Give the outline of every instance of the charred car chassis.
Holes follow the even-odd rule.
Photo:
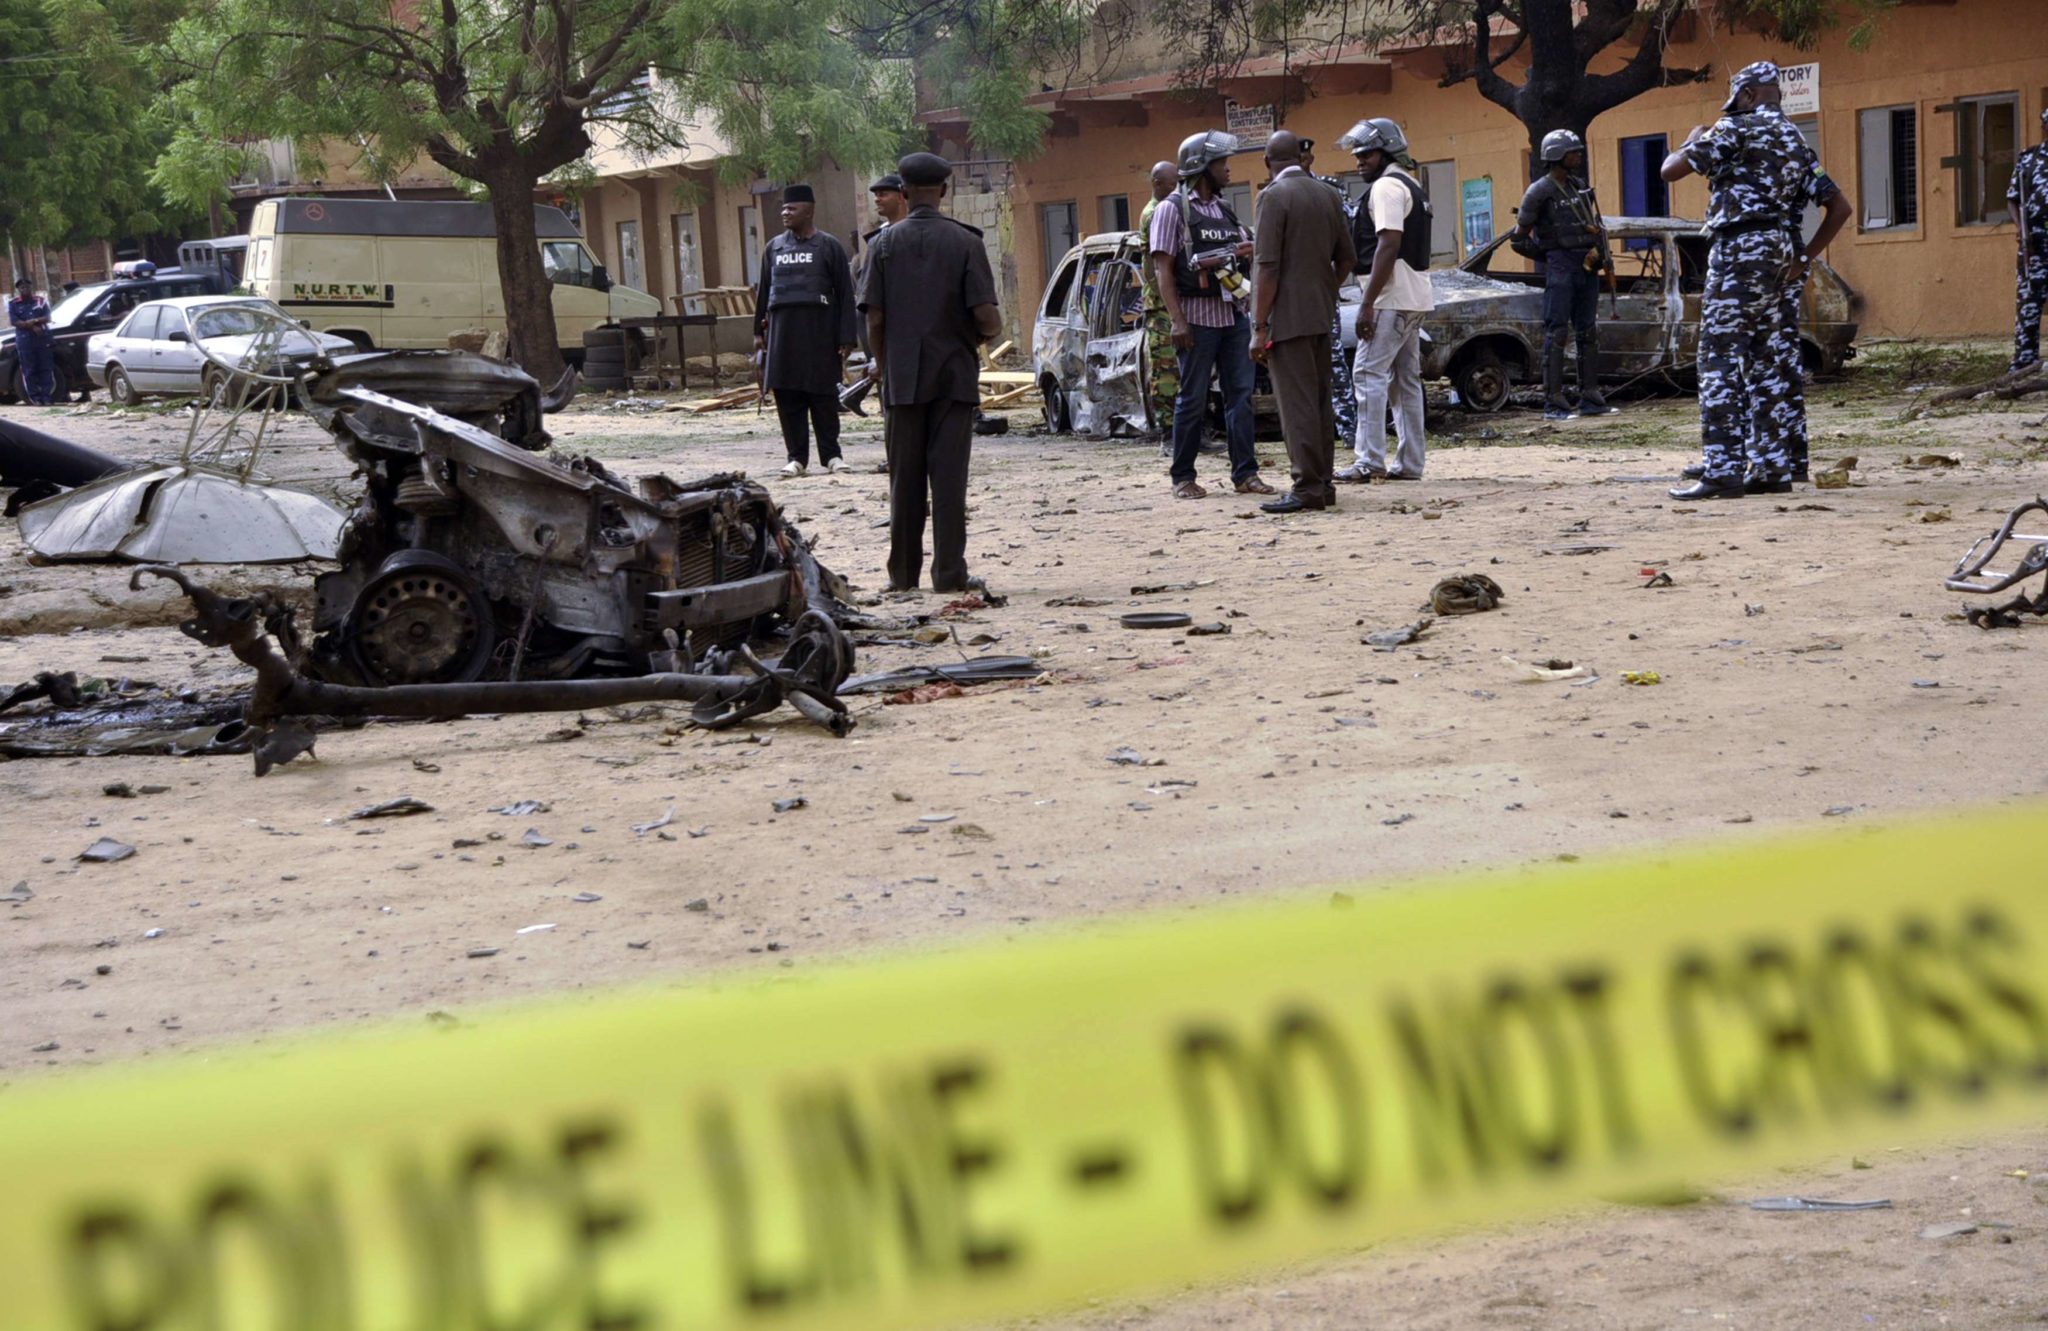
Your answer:
[[[470,355],[402,354],[346,359],[300,383],[307,404],[364,476],[365,493],[342,530],[337,569],[318,577],[310,637],[302,636],[294,609],[271,598],[225,599],[170,566],[151,565],[136,572],[176,581],[196,608],[182,630],[203,644],[228,648],[258,675],[245,715],[254,737],[258,774],[312,747],[304,717],[414,717],[557,710],[651,701],[688,701],[697,724],[718,729],[787,703],[838,736],[853,724],[835,692],[854,666],[852,642],[840,628],[843,585],[819,564],[763,486],[734,473],[683,483],[656,474],[631,485],[590,458],[545,458],[539,386],[517,369]],[[787,634],[788,645],[772,664],[755,657],[747,642],[770,633]]]

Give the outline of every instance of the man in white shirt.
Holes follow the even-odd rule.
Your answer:
[[[1424,465],[1424,401],[1420,370],[1420,336],[1424,316],[1434,308],[1433,290],[1426,274],[1430,253],[1431,210],[1426,193],[1415,177],[1395,163],[1408,152],[1406,136],[1392,119],[1376,118],[1359,122],[1339,143],[1353,153],[1370,191],[1353,218],[1353,241],[1362,265],[1370,263],[1356,324],[1358,339],[1353,375],[1357,406],[1356,463],[1335,474],[1338,481],[1420,480]],[[1391,404],[1399,447],[1395,466],[1386,459],[1386,423]]]

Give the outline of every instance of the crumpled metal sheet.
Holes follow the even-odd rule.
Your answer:
[[[317,497],[300,491],[245,482],[236,473],[199,464],[174,464],[113,474],[24,508],[18,518],[24,541],[35,553],[51,560],[113,559],[149,563],[275,563],[337,558],[344,514]]]

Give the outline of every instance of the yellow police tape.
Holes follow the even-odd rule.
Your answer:
[[[1834,1153],[1937,1133],[2048,1119],[2048,904],[2029,811],[1454,884],[1150,920],[693,993],[641,991],[490,1013],[451,1033],[411,1029],[27,1084],[0,1098],[0,1328],[448,1331],[471,1328],[905,1327],[1050,1310],[1086,1296],[1156,1289],[1771,1158]]]

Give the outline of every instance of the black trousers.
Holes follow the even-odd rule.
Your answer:
[[[923,540],[928,511],[932,530],[932,586],[939,591],[962,591],[967,586],[966,539],[966,501],[975,404],[960,400],[887,407],[886,447],[888,454],[891,512],[889,575],[892,588],[907,589],[918,585],[923,562]]]
[[[779,421],[788,458],[808,466],[810,459],[810,438],[813,427],[817,435],[818,459],[822,466],[841,456],[839,415],[837,395],[831,391],[814,393],[777,389],[774,393]]]

